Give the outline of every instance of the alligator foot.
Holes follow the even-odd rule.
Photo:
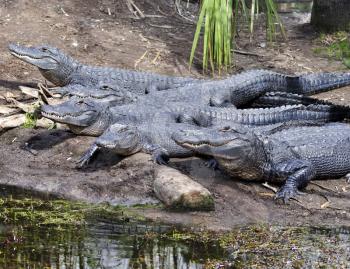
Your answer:
[[[98,149],[98,146],[94,144],[94,145],[91,146],[77,162],[76,168],[82,168],[88,164]]]
[[[169,160],[169,155],[166,153],[161,151],[157,151],[152,154],[152,158],[154,162],[161,165],[165,165],[168,164]]]
[[[306,193],[300,192],[296,187],[286,186],[282,186],[278,192],[277,192],[275,196],[275,200],[280,199],[282,199],[285,204],[289,201],[289,199],[295,198],[295,197],[299,195],[303,195]]]

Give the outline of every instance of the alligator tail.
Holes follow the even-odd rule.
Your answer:
[[[310,95],[334,89],[339,88],[350,85],[350,73],[317,73],[313,74],[307,74],[295,77],[287,77],[287,83],[289,88],[292,89],[292,92],[300,94]]]

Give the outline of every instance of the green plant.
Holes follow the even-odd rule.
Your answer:
[[[36,126],[37,118],[36,113],[31,113],[27,112],[25,115],[25,121],[22,126],[24,127],[22,128],[34,128]]]
[[[208,65],[209,63],[213,73],[216,67],[220,72],[223,68],[227,69],[231,64],[234,40],[237,28],[238,17],[242,16],[247,19],[249,13],[249,27],[251,33],[253,33],[255,20],[256,16],[259,12],[259,0],[251,0],[250,13],[248,10],[245,0],[202,0],[201,5],[200,12],[194,37],[190,58],[190,65],[192,64],[202,28],[203,28],[203,68],[204,70],[208,69]],[[264,6],[266,17],[267,38],[270,42],[276,38],[277,27],[279,27],[283,36],[285,35],[282,24],[280,20],[273,0],[264,0],[265,5]]]
[[[318,54],[325,57],[330,58],[337,60],[342,61],[346,67],[350,68],[350,40],[346,32],[341,31],[333,34],[321,34],[317,41],[321,43],[322,46],[318,46],[313,50],[315,54]]]

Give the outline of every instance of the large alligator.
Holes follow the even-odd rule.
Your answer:
[[[163,104],[168,101],[187,102],[194,104],[209,104],[213,106],[226,106],[233,105],[239,107],[269,91],[282,91],[307,95],[345,86],[350,84],[350,73],[319,73],[296,76],[290,76],[266,70],[251,70],[220,80],[203,81],[190,78],[164,76],[156,74],[113,68],[106,68],[83,65],[59,50],[48,46],[27,47],[11,44],[9,47],[11,54],[26,62],[37,66],[44,77],[55,85],[63,87],[58,91],[62,93],[69,92],[78,85],[100,89],[110,89],[115,90],[126,89],[137,94],[143,95],[149,91],[153,94],[150,99]],[[170,88],[174,90],[158,92],[158,90],[165,90]],[[143,103],[145,98],[141,98]]]
[[[332,178],[341,177],[350,173],[350,125],[342,123],[331,123],[323,126],[309,127],[297,127],[285,130],[281,130],[267,134],[257,133],[240,126],[222,130],[210,128],[183,130],[174,133],[172,137],[178,144],[199,154],[209,157],[215,158],[221,168],[234,177],[246,180],[265,180],[273,182],[285,182],[276,195],[276,198],[281,198],[286,202],[299,193],[299,189],[306,186],[310,180],[317,178]]]
[[[193,107],[185,103],[172,103],[165,106],[160,105],[156,106],[141,106],[139,107],[134,104],[110,107],[108,102],[104,103],[88,99],[71,99],[63,103],[56,105],[46,105],[42,106],[41,111],[42,116],[58,122],[67,124],[74,133],[84,135],[99,136],[113,123],[136,125],[138,124],[156,122],[162,127],[161,123],[176,123],[180,122],[193,124],[201,126],[208,126],[234,123],[255,126],[266,125],[290,121],[338,121],[349,117],[349,108],[345,107],[329,105],[320,105],[318,104],[306,106],[302,105],[286,106],[274,108],[254,109],[241,109],[208,107],[204,106],[200,107]]]
[[[94,154],[100,149],[103,148],[111,150],[117,154],[123,156],[129,156],[138,152],[150,153],[155,163],[162,164],[166,164],[170,158],[184,158],[193,156],[193,152],[182,147],[176,144],[171,138],[172,133],[180,128],[185,128],[198,129],[201,127],[182,123],[167,123],[165,122],[161,124],[153,122],[134,125],[121,124],[117,123],[111,125],[102,135],[97,138],[93,144],[80,159],[78,163],[78,167],[82,167],[88,163],[89,163]]]
[[[123,69],[99,67],[91,66],[82,64],[58,49],[53,47],[44,45],[35,47],[27,47],[13,44],[9,44],[9,49],[11,54],[20,59],[37,67],[41,73],[45,78],[56,86],[63,87],[56,92],[63,93],[68,93],[78,85],[100,89],[111,89],[116,90],[125,89],[138,94],[144,94],[150,91],[167,89],[182,86],[191,82],[196,82],[201,80],[188,77],[175,77],[145,72],[141,72]]]
[[[116,123],[111,125],[102,135],[98,137],[92,145],[78,161],[78,167],[82,167],[90,162],[90,161],[98,150],[103,149],[111,150],[118,155],[123,156],[129,156],[138,152],[143,152],[152,155],[153,162],[160,164],[166,164],[170,158],[184,158],[194,156],[194,152],[179,145],[172,139],[172,134],[181,129],[201,130],[201,127],[184,123],[164,122],[165,123],[150,122],[132,125]],[[300,126],[319,125],[322,123],[312,122],[292,121],[262,126],[243,126],[241,128],[249,128],[257,132],[269,133],[276,130],[290,128],[294,126]],[[212,167],[216,167],[217,163],[213,158],[207,164]],[[219,127],[225,129],[225,125]],[[236,124],[235,126],[241,126],[241,125]]]

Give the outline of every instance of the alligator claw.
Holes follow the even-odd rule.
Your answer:
[[[169,160],[169,159],[168,155],[162,154],[155,154],[157,155],[153,155],[153,161],[158,164],[160,165],[164,165],[168,164]]]
[[[299,195],[303,195],[304,193],[299,191],[297,188],[293,187],[288,187],[284,186],[276,193],[275,198],[275,200],[280,199],[282,199],[285,204],[289,201],[289,199],[295,198],[295,197]]]
[[[205,162],[205,166],[209,168],[214,170],[218,169],[218,163],[215,159],[211,159]]]
[[[77,162],[76,168],[82,168],[89,163],[92,158],[97,150],[98,150],[98,146],[96,146],[95,144],[91,146],[83,155]]]
[[[88,152],[84,154],[77,162],[77,163],[76,167],[78,168],[82,168],[87,165],[90,161],[91,157],[88,153]]]

